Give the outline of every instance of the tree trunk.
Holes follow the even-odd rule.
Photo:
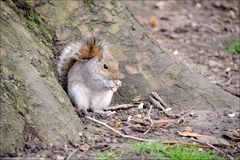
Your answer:
[[[123,80],[123,86],[119,89],[123,96],[115,95],[115,100],[119,103],[128,102],[136,96],[148,97],[150,92],[157,91],[167,104],[177,108],[190,107],[188,106],[197,105],[198,109],[206,111],[199,112],[200,116],[193,123],[205,123],[208,117],[206,115],[207,111],[229,110],[236,111],[239,106],[239,99],[236,97],[224,91],[219,87],[210,83],[209,81],[197,74],[192,72],[172,55],[163,51],[158,43],[150,37],[143,25],[138,22],[125,6],[118,1],[103,1],[86,0],[82,1],[37,1],[1,2],[1,93],[1,150],[5,150],[14,145],[19,144],[32,139],[37,138],[43,141],[59,144],[64,143],[69,139],[76,139],[81,128],[82,124],[75,113],[67,96],[59,84],[55,75],[56,65],[54,65],[58,55],[66,44],[83,36],[100,36],[109,41],[113,52],[113,56],[119,61],[121,70],[126,76]],[[214,124],[209,123],[209,128]]]

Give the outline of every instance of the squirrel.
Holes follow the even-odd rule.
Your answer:
[[[67,92],[70,99],[73,104],[80,110],[86,111],[90,110],[94,112],[107,113],[103,111],[110,105],[113,94],[121,86],[119,66],[118,62],[114,59],[110,50],[109,50],[107,41],[98,38],[92,37],[94,38],[88,38],[84,40],[80,40],[76,42],[71,43],[65,47],[59,57],[57,68],[59,76],[59,79],[63,86],[67,87]]]

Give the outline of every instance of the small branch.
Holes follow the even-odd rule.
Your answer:
[[[147,131],[144,132],[144,134],[147,134],[150,130],[154,124],[151,118],[150,114],[153,106],[151,105],[147,115],[145,118],[145,119],[149,120],[151,124],[149,128],[148,127]]]
[[[233,160],[235,159],[231,156],[227,154],[221,150],[209,143],[207,143],[205,144],[211,147],[211,148],[225,156],[226,156],[230,159]]]
[[[87,116],[86,118],[88,118],[90,120],[100,124],[108,128],[114,132],[125,138],[127,138],[137,140],[148,142],[152,142],[156,140],[145,139],[133,136],[123,134],[117,130],[110,126],[105,123],[91,117]]]
[[[162,110],[165,115],[166,115],[170,118],[178,118],[178,116],[177,115],[168,113],[164,107],[160,104],[160,102],[155,99],[151,96],[150,97],[150,98],[155,105]]]
[[[229,159],[233,160],[235,159],[231,156],[227,154],[218,148],[207,142],[206,143],[202,142],[199,141],[194,139],[194,141],[199,143],[202,144],[206,145],[213,149],[219,153],[223,155],[228,157]]]
[[[149,117],[146,119],[149,120],[151,124],[149,128],[144,132],[144,135],[148,133],[154,124],[151,118]]]
[[[194,106],[184,111],[182,111],[176,115],[180,116],[179,117],[186,114],[187,113],[188,113],[197,107],[196,103],[195,105],[192,105]]]
[[[66,160],[70,160],[73,155],[78,151],[78,149],[74,149],[68,156],[66,159]]]
[[[166,104],[156,92],[152,92],[152,94],[154,97],[155,98],[159,101],[164,108],[169,108]]]
[[[147,115],[146,117],[150,117],[150,114],[153,106],[151,105]]]
[[[122,104],[118,105],[112,106],[104,110],[109,111],[109,110],[112,111],[123,109],[126,109],[134,107],[137,107],[139,105],[135,104]]]

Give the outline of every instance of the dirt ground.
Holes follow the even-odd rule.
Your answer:
[[[233,55],[226,53],[225,48],[226,44],[229,40],[239,38],[239,6],[236,2],[222,1],[123,1],[129,9],[141,23],[145,24],[148,31],[159,43],[164,50],[173,54],[181,61],[195,71],[210,79],[214,83],[220,86],[225,90],[236,96],[240,97],[239,89],[240,83],[240,72],[239,68],[240,62],[240,54]],[[223,151],[232,156],[235,157],[240,155],[240,128],[239,124],[240,110],[233,113],[227,110],[223,111],[216,110],[214,113],[205,113],[213,125],[206,127],[201,123],[194,126],[190,123],[198,118],[198,112],[194,112],[194,108],[177,118],[169,118],[159,109],[155,106],[150,110],[149,104],[142,107],[134,107],[123,110],[117,110],[116,114],[109,116],[93,113],[88,113],[88,115],[108,124],[117,130],[125,134],[147,139],[172,140],[184,141],[187,142],[192,140],[192,138],[185,138],[179,135],[183,130],[186,133],[192,132],[207,136],[209,137],[198,141],[202,142],[207,139],[212,143],[220,147]],[[124,138],[118,135],[104,126],[91,121],[82,115],[80,115],[80,120],[86,124],[85,129],[79,134],[81,141],[69,141],[69,144],[59,147],[38,142],[38,140],[33,144],[26,143],[23,150],[17,147],[10,153],[5,154],[0,156],[15,157],[39,157],[55,159],[63,159],[71,155],[71,159],[87,159],[91,158],[98,152],[104,150],[113,151],[117,150],[129,156],[133,159],[145,158],[137,154],[129,151],[128,145],[136,141]],[[154,22],[150,22],[151,16],[155,16]],[[151,115],[151,120],[147,119],[147,115]],[[172,109],[172,113],[177,112]],[[239,137],[233,135],[236,133]],[[150,128],[150,131],[146,132]]]

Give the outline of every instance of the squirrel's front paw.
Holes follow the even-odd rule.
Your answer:
[[[111,90],[114,92],[116,92],[119,87],[121,86],[122,82],[118,80],[115,80],[113,81],[114,85],[112,88],[111,86]]]
[[[120,87],[122,84],[123,83],[119,80],[114,80],[113,82],[115,83],[117,87]]]

